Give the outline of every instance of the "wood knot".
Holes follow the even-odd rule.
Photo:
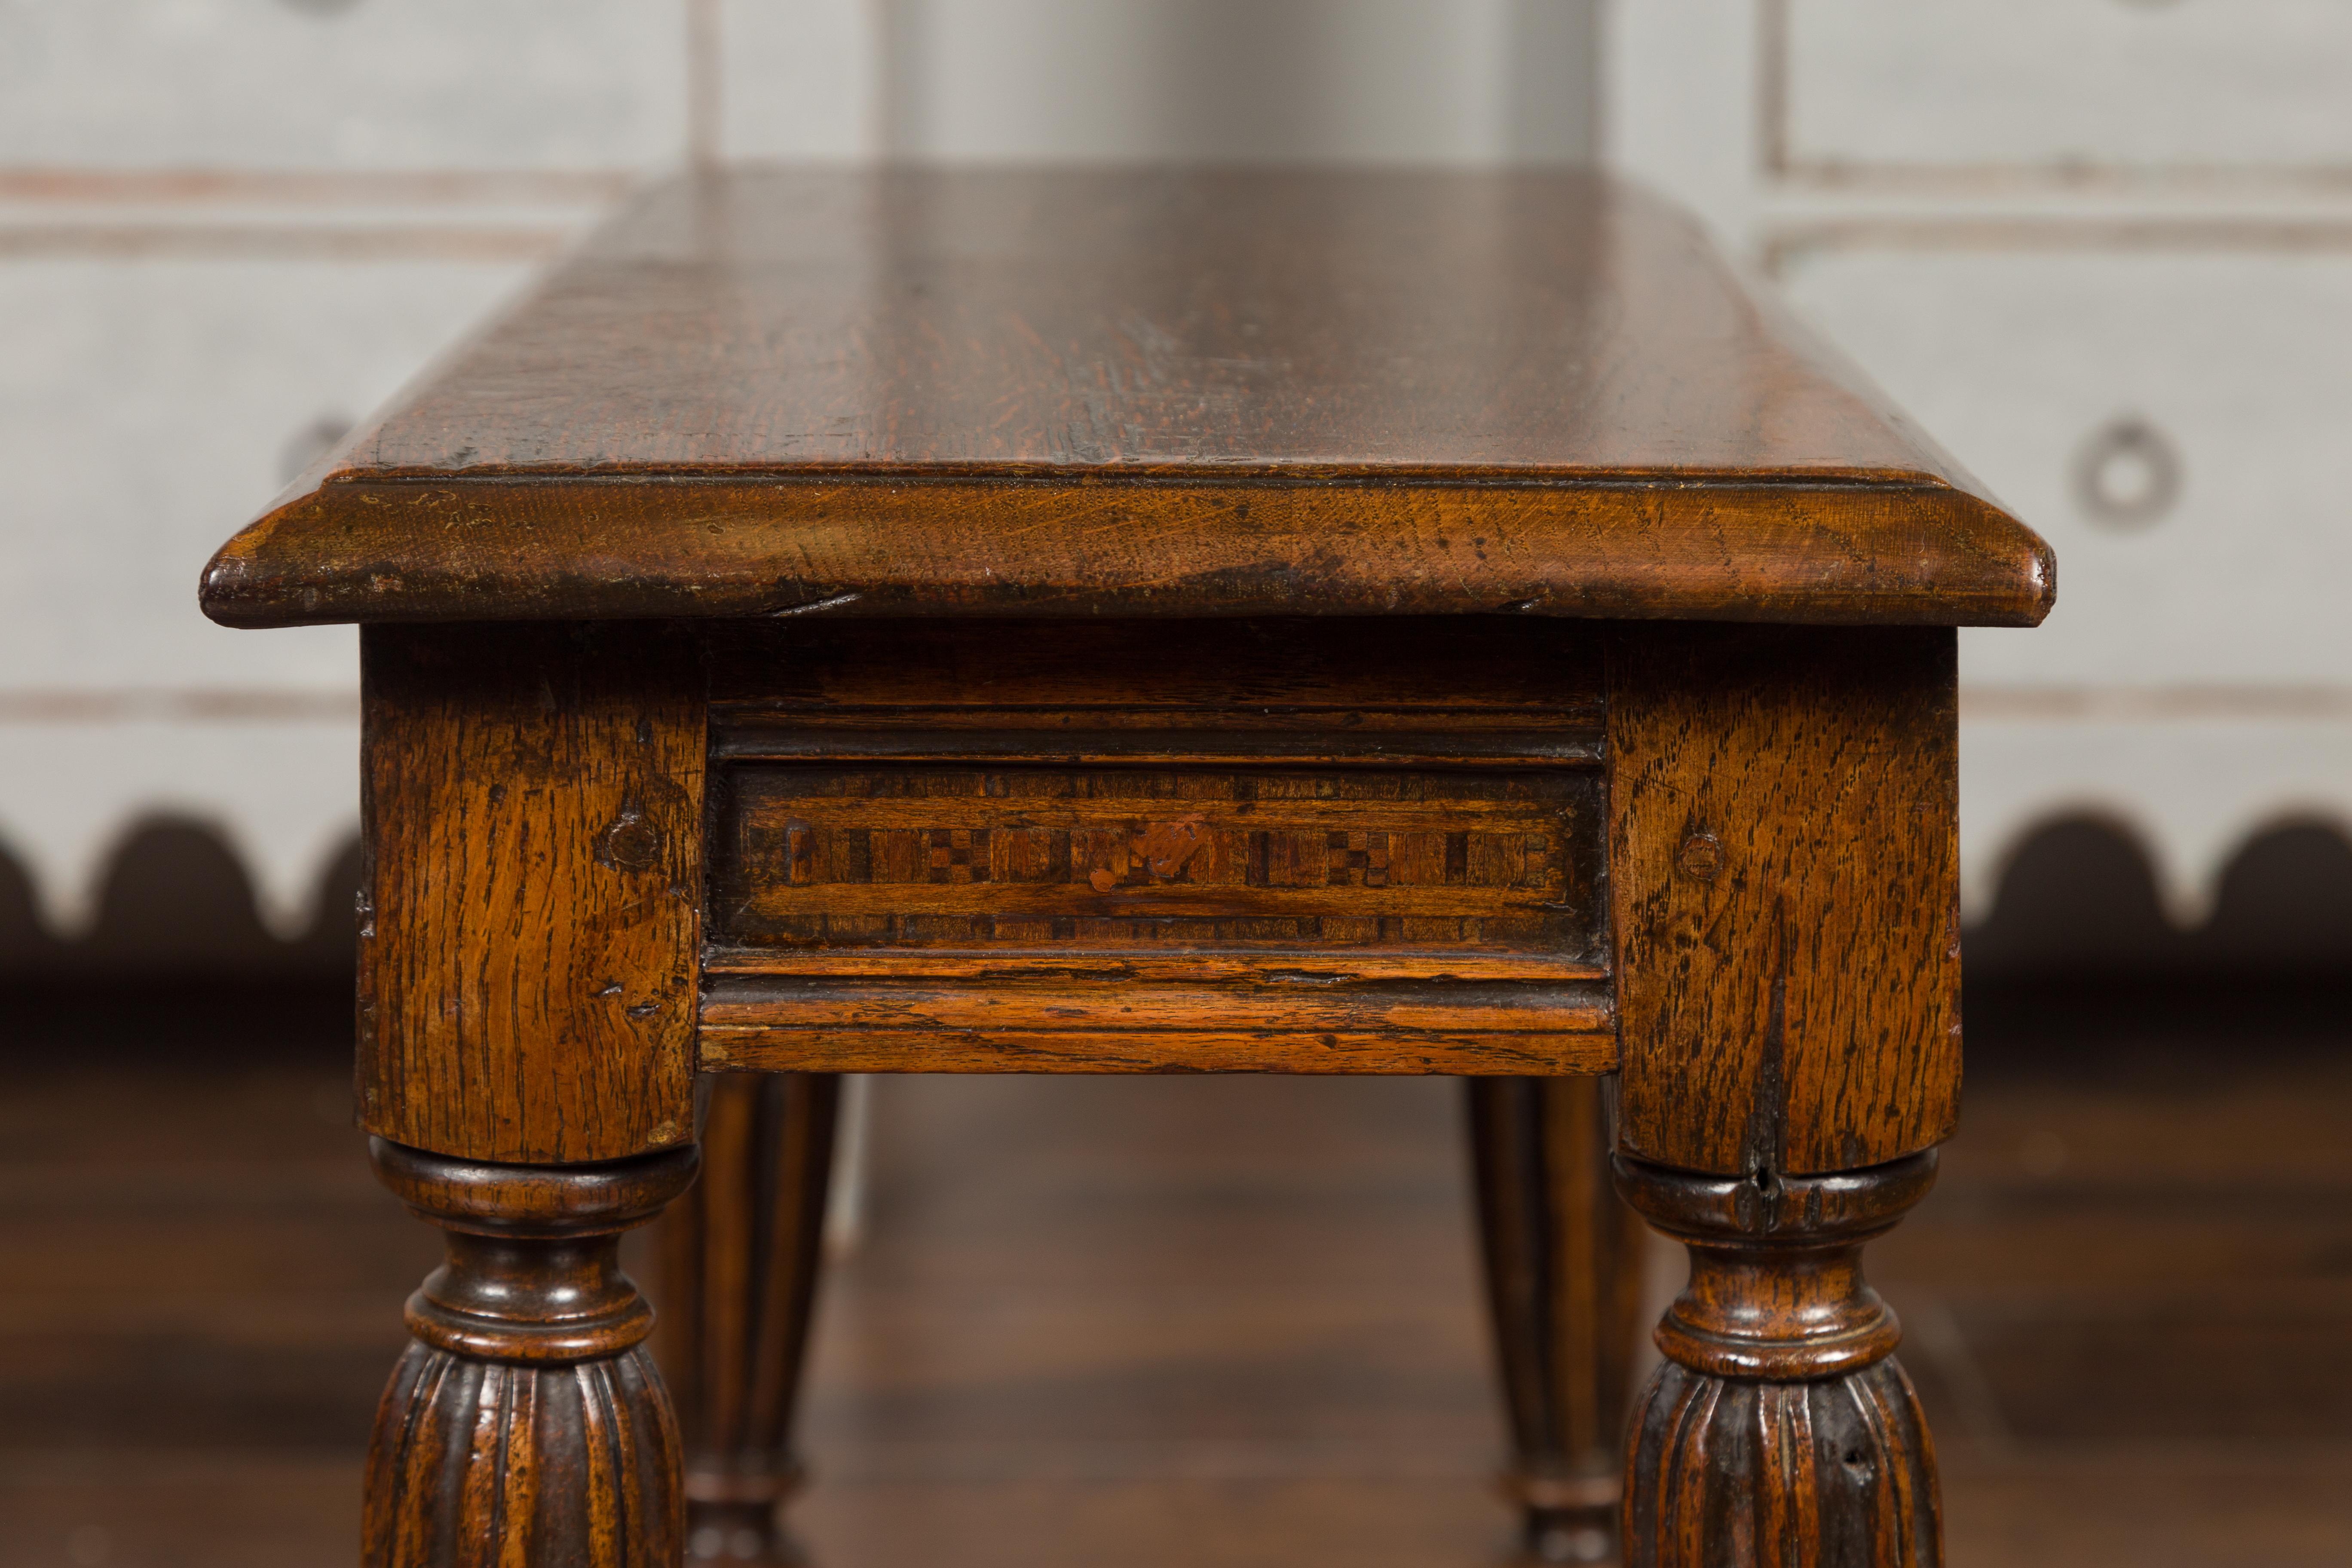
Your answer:
[[[1712,881],[1721,873],[1726,861],[1726,852],[1720,839],[1710,832],[1696,829],[1685,837],[1675,857],[1675,867],[1685,875],[1702,880]]]
[[[625,804],[617,817],[604,829],[597,841],[596,858],[610,868],[634,872],[650,871],[659,866],[664,847],[664,837],[659,828],[645,818],[642,808],[634,803]]]

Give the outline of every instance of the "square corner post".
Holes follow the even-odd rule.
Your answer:
[[[1655,1331],[1666,1360],[1636,1405],[1628,1444],[1623,1522],[1626,1568],[1791,1568],[1818,1563],[1906,1568],[1941,1562],[1939,1506],[1932,1446],[1910,1384],[1893,1356],[1900,1327],[1860,1272],[1864,1243],[1892,1228],[1933,1184],[1937,1144],[1955,1129],[1959,1076],[1956,641],[1952,629],[1645,624],[1615,627],[1610,649],[1611,863],[1622,1053],[1616,1166],[1622,1195],[1691,1255],[1691,1279]]]
[[[360,957],[357,1097],[379,1174],[416,1215],[446,1232],[447,1258],[407,1303],[411,1343],[381,1404],[369,1462],[363,1548],[369,1568],[437,1568],[497,1562],[666,1568],[680,1560],[682,1518],[679,1428],[646,1345],[652,1310],[617,1265],[619,1235],[655,1217],[697,1173],[694,1063],[705,730],[699,663],[691,639],[655,624],[377,626],[363,628],[363,823],[367,864]]]

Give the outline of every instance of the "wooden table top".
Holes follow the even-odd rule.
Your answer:
[[[2051,552],[1853,370],[1727,269],[1692,220],[1642,192],[1591,173],[743,171],[676,177],[646,192],[520,303],[408,392],[221,550],[204,577],[204,608],[225,624],[828,614],[1145,615],[1495,613],[1835,622],[2032,625],[2055,591]]]

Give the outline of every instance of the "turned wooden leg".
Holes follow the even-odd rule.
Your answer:
[[[819,1271],[840,1086],[836,1074],[715,1074],[703,1130],[703,1174],[694,1190],[665,1216],[662,1233],[665,1327],[657,1347],[680,1413],[687,1450],[688,1552],[692,1559],[781,1563],[800,1561],[779,1514],[803,1475],[791,1441]]]
[[[1593,1563],[1615,1561],[1624,1437],[1640,1312],[1642,1226],[1615,1193],[1610,1173],[1611,1134],[1601,1079],[1591,1078],[1465,1079],[1486,1291],[1508,1414],[1515,1464],[1504,1486],[1521,1511],[1526,1552],[1539,1562]]]
[[[367,1469],[363,1554],[370,1568],[672,1568],[680,1553],[680,1452],[677,1430],[662,1383],[644,1345],[653,1312],[616,1262],[619,1234],[651,1219],[694,1179],[698,1155],[691,1146],[607,1163],[559,1166],[494,1165],[430,1154],[378,1138],[370,1142],[379,1176],[418,1215],[447,1232],[446,1261],[409,1300],[405,1318],[414,1339],[381,1403]]]
[[[1623,1525],[1626,1568],[1927,1568],[1941,1562],[1939,1508],[1933,1447],[1910,1383],[1892,1355],[1901,1333],[1895,1316],[1861,1277],[1863,1244],[1891,1228],[1932,1186],[1937,1161],[1932,1151],[1867,1169],[1828,1175],[1739,1178],[1694,1174],[1618,1156],[1619,1190],[1650,1222],[1688,1247],[1692,1278],[1655,1331],[1666,1361],[1647,1388],[1629,1450]]]

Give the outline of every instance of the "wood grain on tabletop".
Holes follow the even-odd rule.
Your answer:
[[[1957,1121],[1959,1072],[1956,637],[1937,628],[1622,627],[1611,640],[1612,889],[1622,1050],[1621,1148],[1689,1171],[1746,1175],[1853,1170],[1926,1149],[1949,1136]]]
[[[782,612],[1187,615],[1482,612],[1815,621],[2033,624],[2053,595],[2050,551],[1843,363],[1730,273],[1689,217],[1591,172],[743,171],[676,176],[639,198],[544,283],[223,549],[205,576],[205,610],[223,622],[751,616]]]
[[[358,1071],[361,1121],[369,1131],[411,1147],[485,1162],[557,1163],[613,1159],[691,1140],[705,736],[700,686],[690,648],[655,627],[372,627],[363,641],[363,823],[370,860],[360,945]]]

